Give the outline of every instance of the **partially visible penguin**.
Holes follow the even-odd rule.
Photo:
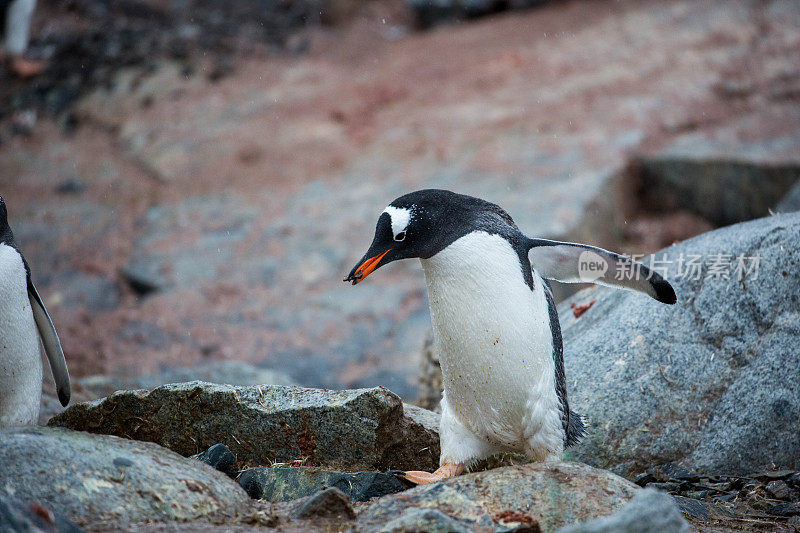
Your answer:
[[[7,219],[7,207],[0,196],[0,427],[36,424],[40,410],[43,369],[39,341],[40,337],[50,363],[60,402],[66,407],[70,397],[70,380],[62,348],[55,329],[46,309],[31,279],[30,268],[15,241]]]
[[[561,332],[552,294],[545,278],[566,282],[590,282],[640,291],[665,304],[677,302],[673,287],[661,276],[629,258],[588,245],[529,238],[522,234],[510,216],[499,206],[480,199],[443,190],[414,191],[395,200],[379,216],[372,245],[344,280],[357,284],[377,268],[398,259],[420,258],[425,275],[435,347],[439,353],[443,379],[440,468],[433,473],[417,471],[404,472],[405,479],[420,484],[458,475],[470,464],[500,452],[522,452],[535,461],[560,460],[565,447],[578,442],[586,433],[586,422],[568,407]]]

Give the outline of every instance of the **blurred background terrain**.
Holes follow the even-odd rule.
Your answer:
[[[504,206],[527,235],[589,242],[628,253],[649,253],[704,231],[799,206],[800,162],[800,4],[794,1],[586,0],[540,2],[295,0],[214,2],[209,0],[39,1],[29,54],[48,61],[47,71],[32,80],[18,80],[7,70],[0,71],[0,193],[9,205],[10,221],[61,336],[73,376],[104,374],[124,378],[220,361],[244,362],[282,374],[275,380],[331,388],[383,385],[407,399],[416,397],[421,351],[429,320],[422,271],[414,261],[394,263],[356,288],[341,281],[370,243],[377,215],[394,198],[413,189],[437,187],[479,196]]]

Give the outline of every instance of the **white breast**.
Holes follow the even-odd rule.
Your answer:
[[[38,335],[27,293],[26,273],[21,257],[17,251],[6,245],[0,243],[0,427],[37,423],[41,398],[42,372],[42,362],[40,353]]]
[[[434,337],[440,356],[447,404],[462,424],[497,447],[524,451],[537,460],[558,451],[564,438],[560,425],[560,406],[555,390],[552,336],[543,282],[534,272],[535,290],[531,291],[524,280],[518,256],[506,239],[483,232],[473,232],[459,239],[431,258],[422,262],[426,278]],[[542,436],[542,428],[553,435]],[[531,446],[548,449],[530,450]]]

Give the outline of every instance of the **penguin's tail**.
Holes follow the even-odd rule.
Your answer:
[[[588,429],[590,426],[589,419],[570,410],[569,420],[566,435],[566,446],[568,447],[576,444],[588,435]]]

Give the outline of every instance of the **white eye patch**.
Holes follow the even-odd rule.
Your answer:
[[[407,227],[412,217],[412,208],[399,208],[390,205],[383,211],[390,216],[392,232],[395,240],[400,241],[404,240]]]

